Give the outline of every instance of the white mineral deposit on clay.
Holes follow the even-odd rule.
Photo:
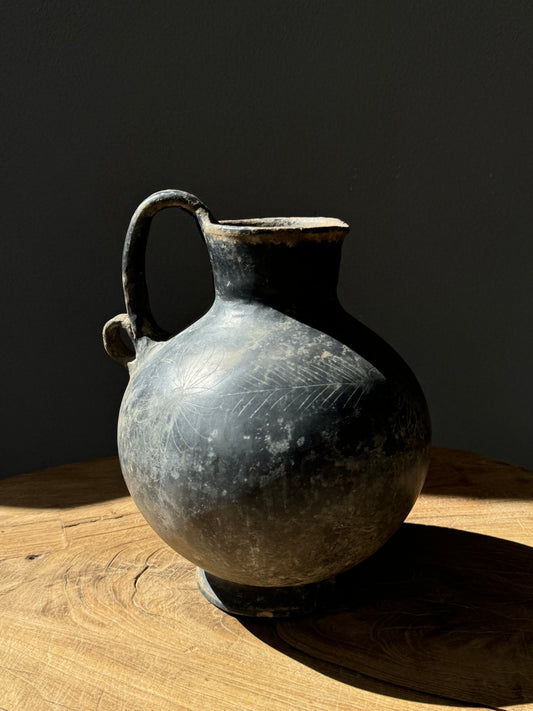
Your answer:
[[[268,450],[271,454],[281,454],[289,450],[290,446],[290,439],[285,439],[276,441],[272,441],[271,436],[266,434],[264,440],[266,446]]]

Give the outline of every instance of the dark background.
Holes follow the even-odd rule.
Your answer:
[[[2,7],[0,148],[2,179],[1,297],[2,311],[2,475],[115,453],[115,423],[127,373],[105,355],[100,334],[104,321],[124,310],[120,282],[121,249],[129,218],[140,200],[159,188],[177,187],[197,194],[219,218],[277,215],[332,215],[348,221],[352,229],[345,245],[339,293],[346,308],[390,342],[415,370],[426,393],[433,418],[435,443],[475,451],[533,467],[531,352],[533,181],[533,3],[529,1],[280,1],[108,2],[4,0]],[[163,212],[154,223],[149,252],[148,273],[154,311],[162,325],[177,331],[201,314],[211,302],[208,258],[193,219],[177,210]]]

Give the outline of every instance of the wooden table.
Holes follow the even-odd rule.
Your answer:
[[[234,618],[211,606],[196,589],[193,566],[168,548],[145,523],[125,490],[116,457],[68,465],[11,478],[0,483],[0,709],[11,711],[75,709],[81,711],[223,710],[308,711],[439,709],[494,708],[533,709],[533,472],[466,452],[435,448],[427,484],[407,523],[379,553],[357,569],[344,608],[306,618],[280,621]]]

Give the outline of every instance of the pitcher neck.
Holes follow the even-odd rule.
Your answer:
[[[310,309],[332,306],[337,303],[337,286],[342,244],[342,239],[301,239],[293,242],[259,241],[248,241],[240,239],[220,239],[206,234],[206,240],[212,265],[216,297],[220,299],[254,301],[260,302],[296,316]]]

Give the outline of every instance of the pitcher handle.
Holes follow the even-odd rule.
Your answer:
[[[104,328],[104,344],[109,355],[116,360],[124,364],[134,360],[135,354],[121,343],[119,330],[125,332],[135,347],[138,339],[145,337],[155,341],[167,340],[171,335],[159,327],[151,312],[145,275],[145,255],[148,236],[152,219],[160,210],[170,207],[179,207],[195,215],[201,228],[215,221],[207,208],[197,197],[189,193],[174,189],[167,189],[152,194],[141,203],[132,216],[125,240],[122,262],[122,281],[127,314],[118,316],[108,322]]]

